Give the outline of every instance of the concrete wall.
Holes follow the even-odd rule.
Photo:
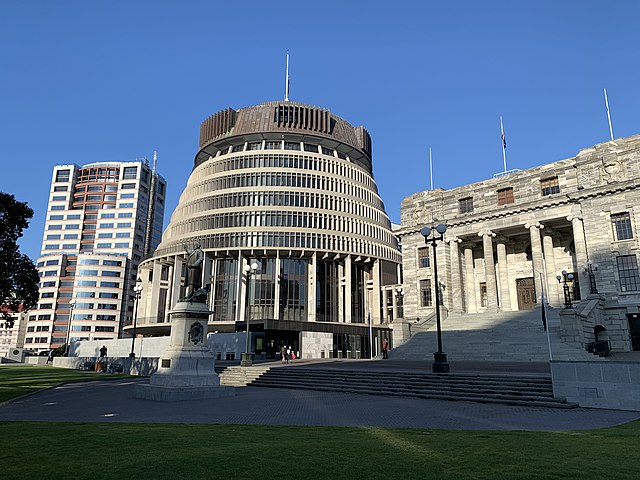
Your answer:
[[[108,348],[108,357],[128,357],[131,351],[131,339],[118,339],[114,340],[84,341],[72,343],[70,346],[69,356],[76,357],[98,357],[100,348],[104,345]],[[136,338],[134,350],[136,357],[160,357],[169,345],[170,337],[152,337]]]
[[[568,402],[578,403],[582,407],[613,409],[640,411],[640,363],[611,361],[604,362],[560,361],[551,361],[551,367],[553,383],[554,396],[566,398]]]
[[[302,358],[307,359],[312,359],[329,358],[333,348],[333,333],[309,332],[301,332],[301,344]]]
[[[70,347],[70,357],[98,357],[100,348],[104,345],[108,348],[108,357],[128,357],[131,351],[131,339],[118,339],[116,340],[85,341],[72,343]],[[220,358],[224,360],[227,353],[235,354],[235,359],[240,359],[240,355],[245,349],[245,333],[240,333],[221,333],[208,335],[208,341],[209,349],[216,354],[221,354]],[[145,337],[136,339],[134,351],[137,358],[160,358],[169,345],[171,337]],[[42,357],[45,361],[47,357]]]

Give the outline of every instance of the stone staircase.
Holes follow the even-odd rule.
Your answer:
[[[449,361],[530,362],[545,362],[549,360],[549,347],[546,333],[542,327],[541,312],[538,308],[530,311],[525,311],[450,315],[442,321],[442,339],[443,349],[449,356]],[[607,361],[599,356],[589,354],[586,350],[561,342],[559,309],[547,308],[547,320],[553,360],[574,360]],[[426,331],[416,333],[404,344],[392,350],[389,357],[395,360],[421,360],[432,357],[433,352],[437,350],[437,337],[435,324]]]
[[[275,367],[267,370],[251,381],[250,386],[311,390],[430,399],[448,400],[559,408],[573,408],[577,405],[567,403],[562,399],[554,399],[550,376],[458,374],[438,374],[338,369],[297,366],[290,366],[285,368]],[[235,369],[241,367],[229,367]]]
[[[220,379],[220,383],[224,385],[238,387],[245,386],[271,369],[269,366],[264,366],[256,365],[249,367],[231,366],[225,367],[216,365],[215,370],[218,374]]]

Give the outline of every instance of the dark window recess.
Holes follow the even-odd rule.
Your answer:
[[[459,213],[468,213],[473,212],[474,208],[473,203],[473,198],[471,197],[467,197],[469,198],[465,198],[458,200],[459,206]]]
[[[498,199],[498,206],[515,203],[514,202],[514,193],[513,188],[506,188],[497,191]]]
[[[541,192],[543,196],[559,193],[560,189],[558,180],[558,176],[545,179],[541,180],[540,185],[541,183]]]

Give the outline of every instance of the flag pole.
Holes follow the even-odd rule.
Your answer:
[[[286,58],[286,77],[285,96],[285,101],[289,101],[289,54],[287,51]]]
[[[433,190],[433,182],[432,163],[432,151],[430,146],[429,151],[429,160],[430,180],[430,190]]]
[[[502,116],[500,116],[501,132],[502,147],[503,159],[504,173],[508,172],[507,171],[506,156],[506,141],[504,133],[503,121]]]
[[[611,141],[615,140],[614,139],[614,135],[612,129],[612,125],[609,107],[607,93],[606,88],[604,88],[604,93],[605,103],[607,114]]]

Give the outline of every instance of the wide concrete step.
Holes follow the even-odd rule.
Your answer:
[[[320,368],[311,368],[297,367],[281,368],[275,367],[265,372],[255,378],[249,385],[264,387],[314,390],[379,395],[466,401],[566,408],[576,406],[554,398],[550,376],[483,375],[463,374],[433,374],[402,372],[381,372]]]
[[[577,347],[561,341],[559,331],[560,318],[558,309],[547,309],[547,323],[549,327],[549,339],[542,326],[541,313],[539,309],[527,312],[509,312],[451,315],[442,321],[442,332],[443,350],[456,360],[515,361],[523,362],[532,361],[549,361],[549,343],[555,360],[592,360],[596,361],[601,357],[596,357]],[[414,360],[428,358],[437,348],[437,333],[434,325],[427,330],[417,330],[409,341],[391,350],[391,359]]]
[[[220,379],[220,383],[223,385],[238,387],[245,386],[270,369],[268,366],[253,366],[249,367],[231,366],[220,366],[216,365],[215,370],[218,374]]]

